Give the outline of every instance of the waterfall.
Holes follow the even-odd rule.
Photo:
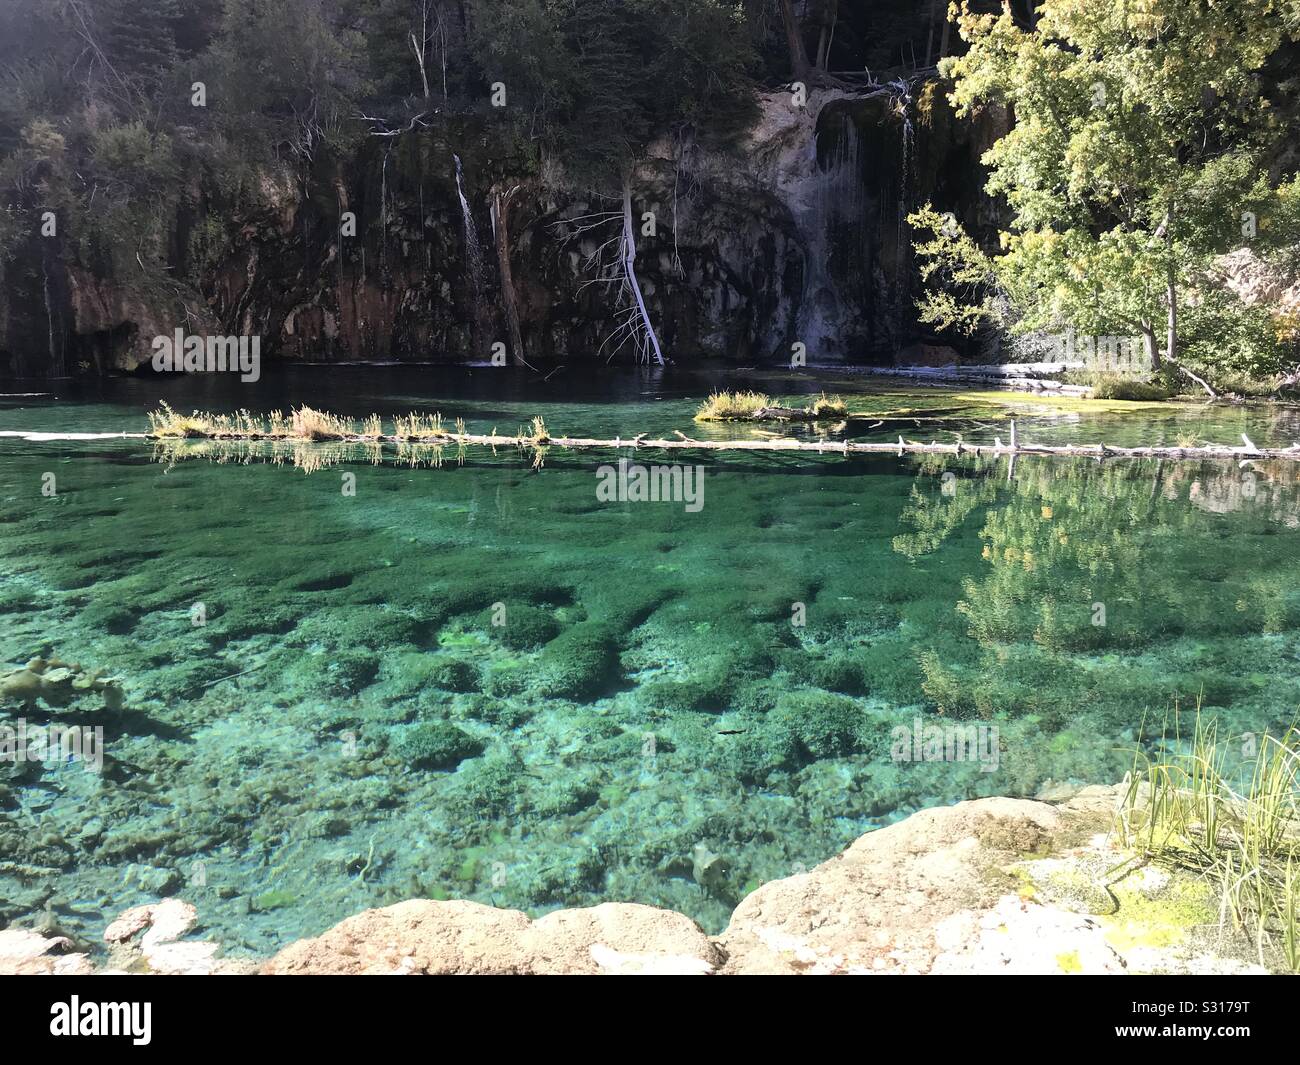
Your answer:
[[[820,154],[813,143],[813,184],[805,226],[810,247],[798,330],[808,343],[810,351],[820,356],[824,340],[837,334],[841,314],[841,299],[854,300],[854,293],[839,291],[836,277],[849,277],[866,284],[865,228],[862,223],[867,207],[861,168],[861,143],[857,127],[849,114],[841,112],[837,131],[822,130],[822,134],[835,137],[828,149]]]
[[[897,243],[900,298],[903,288],[904,272],[908,258],[909,244],[906,238],[906,219],[909,213],[911,173],[914,150],[914,133],[911,108],[910,86],[901,79],[893,84],[898,90],[898,101],[901,113],[902,149],[898,211],[898,234]]]
[[[468,287],[473,306],[475,333],[474,342],[478,353],[485,353],[487,349],[485,345],[487,313],[484,297],[486,290],[486,279],[483,254],[470,206],[464,191],[462,164],[459,154],[453,154],[458,195],[463,217],[467,258]]]
[[[898,226],[896,240],[895,303],[895,321],[901,337],[908,315],[908,298],[910,291],[909,269],[911,248],[907,222],[912,194],[914,139],[910,86],[903,78],[892,84],[898,91],[897,101],[900,112],[902,141],[898,204]]]
[[[458,154],[454,154],[457,190],[462,211],[468,261],[469,276],[473,286],[478,292],[483,276],[483,253],[470,207],[463,188],[463,178],[462,163]]]

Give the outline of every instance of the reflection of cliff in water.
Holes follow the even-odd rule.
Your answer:
[[[1291,462],[1264,462],[1246,461],[1240,468],[1228,465],[1178,469],[1166,477],[1165,492],[1168,498],[1182,496],[1199,509],[1210,513],[1225,514],[1248,510],[1265,516],[1290,528],[1300,528],[1300,470]]]

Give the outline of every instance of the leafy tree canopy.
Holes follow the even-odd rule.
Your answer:
[[[1073,328],[1091,334],[1140,334],[1153,362],[1180,357],[1179,338],[1208,303],[1198,297],[1221,254],[1245,242],[1263,253],[1295,242],[1296,182],[1270,181],[1270,166],[1288,129],[1264,95],[1259,72],[1295,30],[1294,5],[1284,8],[1274,0],[1043,0],[1035,30],[1026,30],[1005,15],[975,14],[964,6],[957,23],[970,51],[943,63],[942,72],[953,81],[952,100],[963,115],[994,104],[1011,108],[1015,124],[983,157],[990,172],[987,190],[1005,198],[1012,219],[996,250],[987,253],[933,210],[920,212],[912,220],[932,235],[918,246],[927,276],[958,284],[922,302],[923,317],[937,325],[969,330],[1009,305],[1021,331]]]

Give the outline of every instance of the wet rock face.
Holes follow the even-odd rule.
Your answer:
[[[326,361],[384,360],[485,362],[497,342],[512,346],[497,256],[495,192],[514,190],[504,224],[523,345],[529,360],[606,358],[616,348],[618,284],[592,283],[601,271],[588,257],[620,232],[619,201],[582,194],[582,174],[539,183],[492,141],[493,132],[464,124],[393,138],[368,138],[349,159],[319,158],[307,173],[268,163],[257,182],[255,208],[225,202],[218,191],[186,197],[169,223],[170,277],[189,279],[193,288],[144,291],[136,277],[109,277],[44,246],[30,248],[6,269],[13,282],[0,300],[0,373],[31,375],[136,369],[150,360],[152,339],[184,321],[210,332],[260,336],[266,357]],[[808,362],[882,362],[919,336],[913,306],[916,279],[905,215],[927,199],[978,227],[994,220],[977,159],[997,131],[996,116],[956,121],[939,86],[899,86],[858,96],[822,91],[798,108],[784,92],[762,97],[759,122],[732,151],[667,141],[652,145],[631,182],[637,275],[664,348],[674,358],[719,357],[741,362],[789,362],[794,344],[803,344]],[[610,219],[587,231],[576,218],[611,211]],[[344,223],[355,214],[354,236]]]

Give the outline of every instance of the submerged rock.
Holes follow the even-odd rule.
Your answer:
[[[121,709],[125,697],[118,679],[105,676],[103,669],[86,669],[77,664],[64,662],[56,657],[47,658],[37,657],[30,660],[25,666],[0,676],[0,707],[7,704],[31,707],[40,701],[51,707],[63,707],[80,696],[92,693],[101,694],[105,708],[112,710]]]
[[[428,722],[413,726],[407,730],[394,746],[394,752],[414,769],[442,769],[453,768],[466,758],[475,757],[482,753],[484,744],[457,727],[445,722]]]
[[[571,698],[583,698],[599,695],[617,679],[619,667],[618,647],[614,630],[598,623],[585,622],[575,625],[547,644],[542,654],[543,690],[547,695]]]

